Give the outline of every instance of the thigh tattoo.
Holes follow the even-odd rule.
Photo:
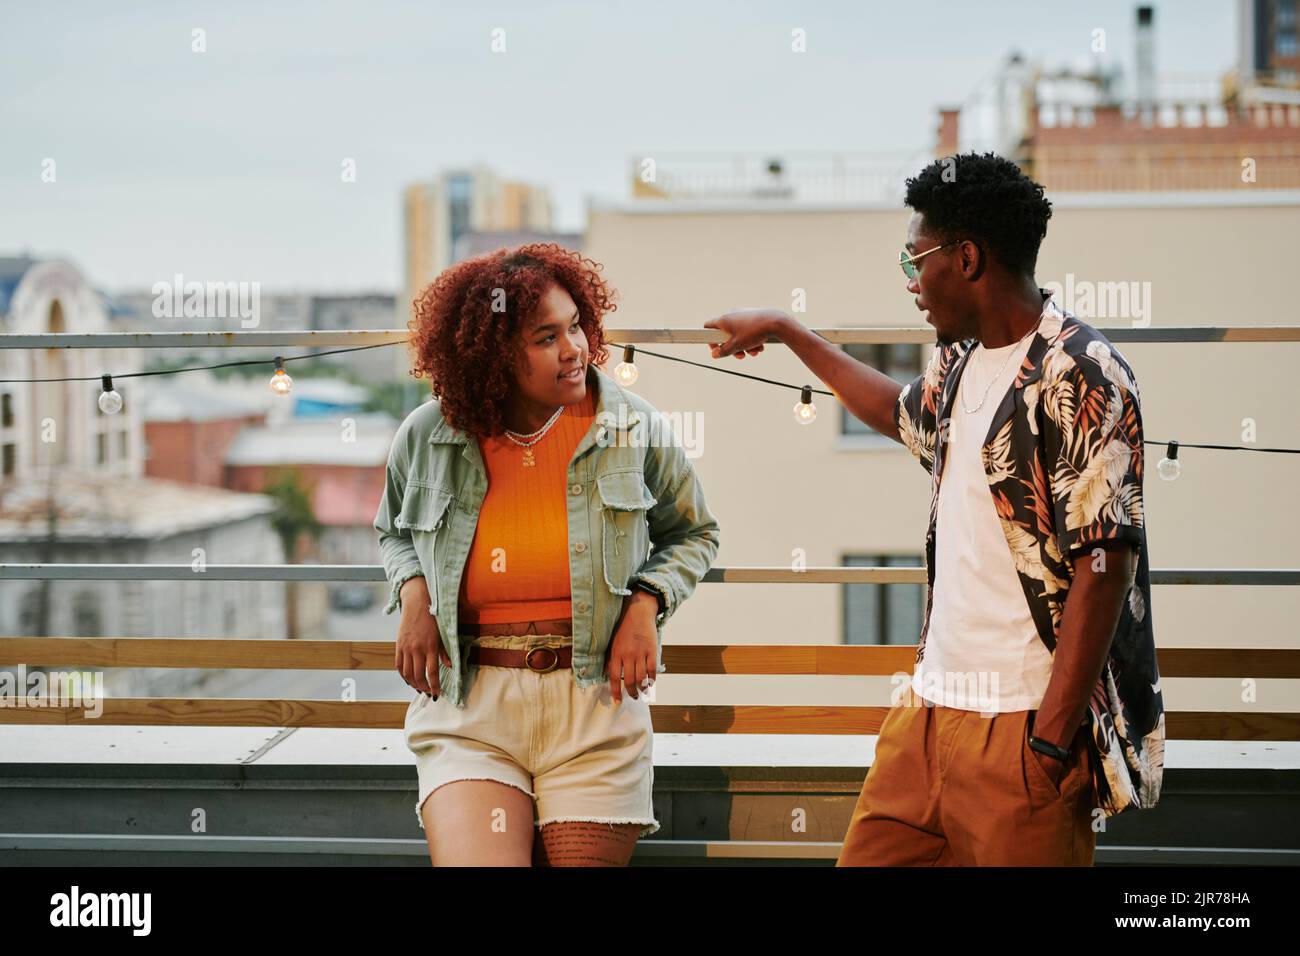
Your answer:
[[[547,824],[541,827],[534,845],[534,861],[536,866],[627,866],[643,826],[643,824],[612,824],[583,821],[566,821]]]

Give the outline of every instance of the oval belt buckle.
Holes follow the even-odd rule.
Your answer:
[[[555,670],[558,666],[558,652],[556,648],[547,646],[540,646],[530,649],[527,653],[525,659],[525,665],[536,672],[541,673],[547,673]],[[542,667],[535,667],[532,662],[534,652],[542,651],[549,652],[552,656],[549,665]]]

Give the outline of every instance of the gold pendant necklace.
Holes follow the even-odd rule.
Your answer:
[[[536,467],[536,461],[531,447],[542,439],[557,421],[566,407],[562,405],[556,411],[545,425],[536,431],[527,435],[521,435],[508,429],[505,430],[506,438],[525,449],[522,462],[522,467]],[[520,439],[532,439],[526,441]]]

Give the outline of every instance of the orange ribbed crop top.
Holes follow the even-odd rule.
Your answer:
[[[477,440],[489,482],[461,581],[459,618],[466,623],[492,624],[568,618],[572,616],[567,523],[567,468],[577,446],[596,417],[591,379],[584,399],[566,407],[550,431],[531,447],[536,466],[522,466],[525,450],[505,436]]]

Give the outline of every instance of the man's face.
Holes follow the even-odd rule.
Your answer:
[[[935,328],[937,341],[944,346],[976,335],[970,305],[972,288],[961,272],[961,245],[950,245],[923,257],[915,262],[917,277],[907,279],[907,290],[914,295],[916,307],[924,312],[926,321]],[[906,245],[909,254],[916,255],[943,245],[944,240],[927,232],[922,212],[914,212],[909,222]]]

